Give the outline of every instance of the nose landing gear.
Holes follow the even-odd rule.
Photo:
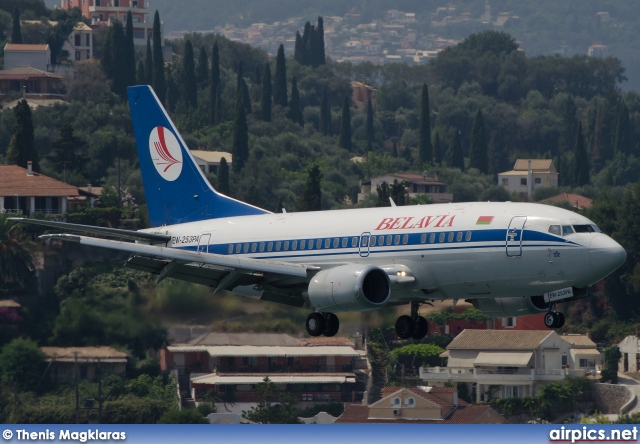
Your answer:
[[[405,315],[398,317],[395,325],[396,333],[401,339],[407,339],[411,338],[419,340],[425,337],[428,332],[428,323],[426,319],[418,314],[419,307],[422,303],[418,301],[411,301],[411,315],[409,316]]]
[[[560,328],[564,325],[565,321],[565,316],[560,312],[556,312],[555,304],[551,307],[550,311],[545,314],[544,319],[544,323],[546,327],[552,329],[556,329]]]
[[[307,317],[306,324],[306,329],[309,335],[316,337],[322,335],[329,337],[333,336],[339,331],[339,319],[335,314],[327,312],[326,313],[318,312],[314,312]]]

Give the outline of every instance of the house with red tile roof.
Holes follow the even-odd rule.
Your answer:
[[[581,210],[592,206],[592,199],[577,194],[569,193],[565,192],[542,200],[537,203],[550,204],[550,205],[557,204],[567,204],[573,208],[577,210]]]
[[[506,423],[506,420],[489,406],[483,405],[471,405],[464,401],[459,399],[457,389],[453,387],[439,387],[420,386],[416,387],[384,387],[381,400],[369,405],[350,404],[334,423],[377,424],[496,424]]]
[[[99,377],[114,374],[124,375],[128,358],[127,354],[107,346],[88,346],[86,347],[40,347],[49,364],[45,376],[54,382],[71,382],[76,381],[76,377],[81,380],[87,380],[91,381]]]
[[[27,169],[14,165],[0,165],[0,212],[21,212],[25,214],[32,215],[37,212],[48,214],[58,214],[67,212],[70,208],[68,206],[69,199],[73,199],[83,195],[89,197],[97,197],[96,195],[52,178],[33,171],[30,161]]]
[[[4,65],[7,70],[19,66],[30,66],[42,71],[47,71],[51,63],[51,52],[48,44],[25,44],[7,43],[4,48]]]
[[[62,96],[63,86],[62,82],[63,76],[51,73],[29,66],[18,66],[8,69],[0,70],[0,100],[10,92],[17,92],[24,93],[28,99],[33,98],[38,98],[42,99],[51,98],[55,98],[60,99]]]
[[[427,195],[431,197],[434,203],[447,203],[453,201],[453,194],[448,192],[448,188],[447,184],[440,182],[438,177],[433,178],[429,177],[425,173],[421,175],[416,174],[392,173],[380,176],[371,178],[371,180],[361,184],[361,191],[358,195],[358,202],[364,201],[366,195],[373,192],[384,182],[391,186],[397,179],[397,183],[404,183],[409,197],[414,197],[418,195]]]

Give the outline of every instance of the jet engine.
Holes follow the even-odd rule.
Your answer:
[[[523,316],[547,312],[549,309],[549,304],[545,302],[542,296],[534,296],[532,297],[516,297],[488,298],[474,299],[470,301],[474,307],[483,311],[485,315],[493,318]]]
[[[372,265],[351,264],[320,271],[311,279],[308,289],[308,300],[317,310],[326,312],[357,311],[366,311],[378,309],[384,307],[390,299],[390,281],[388,275],[381,269]]]

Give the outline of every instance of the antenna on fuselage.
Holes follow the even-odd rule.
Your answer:
[[[389,202],[390,200],[391,207],[395,207],[397,206],[392,197],[389,197]]]

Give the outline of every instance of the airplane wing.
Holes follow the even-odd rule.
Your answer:
[[[25,218],[12,217],[8,219],[17,222],[54,228],[97,234],[108,235],[124,239],[137,240],[148,242],[165,243],[171,240],[171,236],[157,233],[151,233],[121,229],[109,228],[62,222]]]
[[[106,248],[133,253],[127,263],[127,267],[152,273],[158,275],[157,283],[168,277],[204,284],[215,288],[214,293],[224,290],[232,290],[237,287],[255,287],[260,289],[252,292],[251,296],[266,300],[297,306],[304,306],[304,301],[300,295],[302,289],[307,289],[310,271],[316,271],[321,268],[307,265],[249,258],[232,257],[210,253],[183,250],[161,246],[111,240],[71,234],[53,234],[40,236],[40,238],[75,242],[83,245]]]

